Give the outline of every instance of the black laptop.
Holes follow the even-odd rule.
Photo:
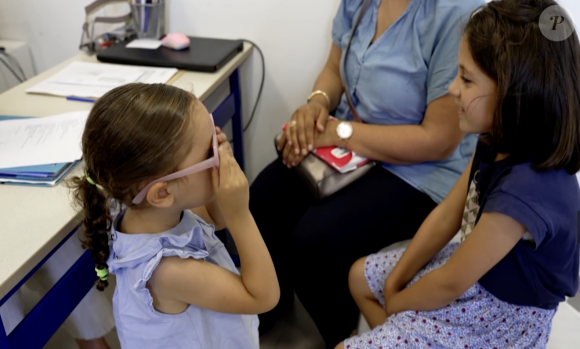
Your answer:
[[[243,50],[243,41],[194,37],[189,37],[190,41],[190,47],[180,51],[176,51],[162,46],[154,50],[134,48],[126,48],[127,42],[120,43],[101,51],[97,55],[97,59],[102,62],[122,64],[151,66],[166,67],[173,67],[187,70],[207,72],[214,72],[218,70],[235,56],[239,52]]]

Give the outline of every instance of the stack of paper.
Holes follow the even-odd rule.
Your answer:
[[[89,111],[81,111],[40,118],[6,117],[0,116],[0,183],[10,183],[52,186],[58,183],[82,158],[81,141],[82,135]]]
[[[99,98],[112,89],[130,83],[138,82],[145,83],[166,83],[179,71],[175,68],[160,68],[112,64],[81,62],[73,62],[62,70],[44,81],[26,90],[27,93],[35,93],[46,94],[69,97],[69,96]]]

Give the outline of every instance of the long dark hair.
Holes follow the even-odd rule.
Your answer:
[[[129,84],[114,89],[103,96],[94,105],[87,120],[82,139],[82,146],[86,174],[96,185],[91,184],[85,176],[72,178],[69,182],[69,186],[74,189],[74,202],[84,213],[83,223],[85,239],[82,244],[91,250],[97,269],[107,268],[106,263],[110,253],[109,246],[109,232],[111,228],[111,204],[133,206],[131,201],[136,193],[138,184],[174,171],[185,158],[189,150],[184,144],[192,144],[184,139],[196,99],[193,95],[180,89],[162,84]],[[100,291],[108,286],[108,282],[99,280],[97,287]]]
[[[536,170],[565,169],[571,174],[580,171],[580,48],[576,32],[563,41],[553,41],[544,36],[540,29],[540,16],[545,9],[558,3],[552,0],[500,0],[491,2],[476,11],[466,26],[465,33],[470,51],[475,61],[486,74],[497,82],[497,103],[491,132],[482,136],[482,140],[493,146],[499,151],[523,160],[532,160]]]

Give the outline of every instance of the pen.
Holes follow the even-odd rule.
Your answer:
[[[150,0],[144,0],[144,10],[143,29],[145,36],[147,36],[146,34],[148,30],[149,23],[149,19],[151,10],[151,8],[147,5],[151,3]]]
[[[66,99],[72,101],[86,102],[90,103],[94,103],[96,101],[93,99],[87,98],[83,98],[71,96],[67,96]]]

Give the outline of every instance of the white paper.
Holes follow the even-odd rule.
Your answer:
[[[119,74],[115,71],[78,68],[80,69],[72,69],[64,72],[59,76],[58,83],[66,85],[80,85],[90,87],[105,87],[114,88],[119,86],[137,81],[145,73],[142,71],[129,71],[122,75]]]
[[[82,158],[81,140],[84,128],[89,111],[80,111],[46,117],[16,119],[0,121],[0,168],[41,165],[43,164],[72,162]]]
[[[135,39],[127,45],[126,44],[126,48],[130,48],[149,49],[154,50],[160,47],[162,43],[160,40],[146,39]]]
[[[165,83],[170,80],[172,76],[179,71],[175,68],[161,68],[111,64],[82,62],[73,62],[56,74],[44,81],[26,90],[27,93],[37,93],[64,96],[70,96],[94,98],[99,98],[112,89],[116,87],[135,82],[150,83]]]

